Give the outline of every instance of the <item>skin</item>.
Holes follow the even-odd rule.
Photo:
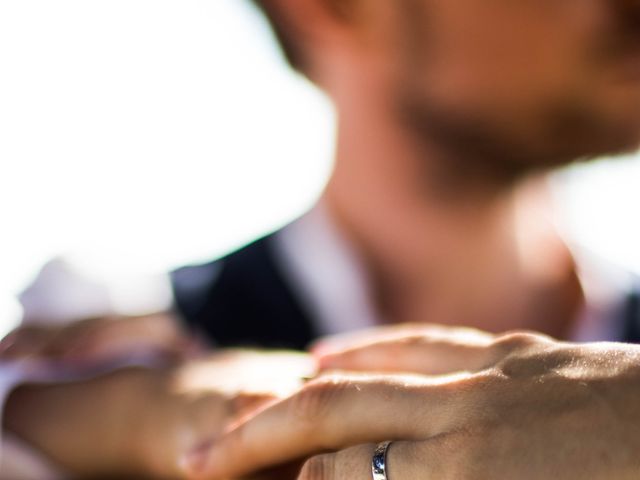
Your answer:
[[[640,129],[640,85],[636,69],[639,56],[627,52],[640,44],[636,37],[637,6],[629,2],[567,0],[556,2],[532,0],[515,5],[507,0],[447,2],[441,0],[367,1],[341,2],[342,14],[338,16],[319,0],[272,0],[263,3],[278,11],[305,51],[305,72],[334,102],[338,116],[337,163],[323,198],[340,227],[360,252],[371,281],[370,287],[382,317],[397,322],[426,321],[450,325],[469,325],[494,332],[524,327],[564,338],[582,301],[571,255],[551,224],[552,211],[541,170],[577,159],[636,148]],[[537,267],[527,262],[536,257]]]
[[[169,312],[137,317],[109,317],[85,320],[66,325],[30,325],[19,327],[0,341],[0,360],[45,359],[76,365],[100,364],[136,352],[152,353],[169,362],[178,362],[198,355],[203,349],[179,326],[179,322]]]
[[[181,460],[186,452],[251,412],[278,398],[282,398],[299,389],[303,377],[313,374],[313,365],[305,355],[228,351],[164,369],[125,369],[89,381],[67,384],[25,385],[14,391],[7,402],[4,419],[5,428],[26,440],[73,478],[182,478]]]
[[[471,325],[492,332],[526,327],[563,337],[584,301],[571,256],[539,206],[547,195],[537,172],[578,159],[636,148],[640,134],[640,82],[637,32],[640,5],[630,0],[394,0],[264,0],[265,6],[275,10],[305,56],[305,74],[329,95],[336,107],[339,120],[335,170],[323,197],[333,216],[362,256],[380,312],[392,322],[427,321],[449,325]],[[422,342],[408,339],[377,350],[363,366],[337,357],[320,357],[335,368],[385,370],[385,375],[338,375],[313,382],[291,398],[268,409],[209,448],[199,449],[188,458],[181,473],[198,478],[225,478],[311,455],[300,478],[368,478],[373,442],[397,438],[390,455],[394,479],[433,478],[637,478],[637,464],[630,452],[638,447],[637,425],[638,353],[635,347],[608,345],[577,346],[529,336],[493,337],[486,332],[470,343],[467,337],[435,341],[427,331]],[[17,423],[12,427],[30,439],[35,433]],[[453,378],[433,378],[432,373],[458,372]],[[407,358],[406,363],[382,363],[391,357]],[[176,473],[174,456],[167,470]],[[162,433],[160,415],[153,424]],[[390,372],[415,372],[411,377]]]
[[[348,369],[351,373],[333,371],[306,385],[296,394],[271,406],[212,443],[212,447],[194,452],[186,465],[189,478],[211,480],[233,478],[270,466],[303,458],[308,459],[296,478],[300,480],[371,480],[371,458],[377,442],[395,440],[388,453],[388,473],[393,480],[424,478],[476,480],[490,478],[495,480],[557,478],[568,479],[637,479],[640,464],[636,451],[640,445],[640,346],[609,344],[576,345],[554,341],[547,337],[523,332],[496,336],[464,329],[408,326],[360,336],[354,344],[342,340],[332,352],[321,355],[320,361],[333,369]]]
[[[533,245],[545,245],[539,258],[544,266],[541,284],[516,254],[517,230],[508,219],[515,209],[522,179],[539,170],[589,157],[637,148],[640,136],[639,3],[627,1],[581,0],[546,1],[466,0],[455,2],[440,0],[343,2],[339,16],[321,0],[273,0],[264,4],[276,9],[305,52],[305,73],[333,98],[339,115],[337,166],[325,195],[342,227],[360,248],[376,282],[382,309],[396,319],[435,319],[437,323],[469,324],[493,331],[527,327],[552,333],[565,332],[579,302],[569,257],[547,228],[535,231]],[[312,456],[299,474],[300,479],[368,479],[375,442],[396,440],[390,454],[391,478],[496,479],[521,478],[637,478],[640,466],[634,451],[640,446],[638,347],[608,344],[576,345],[526,333],[503,336],[443,329],[418,333],[411,326],[409,334],[378,333],[372,345],[354,346],[337,355],[320,354],[322,363],[333,368],[371,372],[362,376],[338,373],[308,384],[297,394],[269,408],[190,457],[186,472],[194,478],[223,479],[294,459]],[[482,257],[491,259],[491,268],[479,268]]]

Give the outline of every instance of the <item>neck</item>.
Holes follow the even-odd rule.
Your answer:
[[[561,337],[569,328],[582,299],[570,253],[552,227],[544,200],[545,190],[541,179],[530,179],[514,185],[501,185],[484,182],[455,189],[451,183],[440,189],[436,165],[438,155],[413,146],[403,132],[384,121],[377,125],[373,119],[384,117],[365,110],[358,115],[342,115],[339,129],[335,170],[323,196],[341,228],[362,254],[362,259],[370,274],[372,292],[382,317],[395,322],[425,322],[471,326],[495,332],[522,328],[533,329]]]

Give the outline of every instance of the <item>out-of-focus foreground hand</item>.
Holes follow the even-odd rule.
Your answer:
[[[312,374],[313,363],[307,355],[280,353],[265,354],[245,351],[227,351],[199,361],[193,361],[167,371],[156,371],[139,369],[119,371],[105,377],[69,385],[27,386],[18,389],[10,396],[5,416],[5,427],[48,456],[74,478],[180,478],[182,470],[180,463],[183,454],[245,415],[273,400],[290,394],[301,386],[303,378]]]
[[[34,359],[54,360],[79,365],[92,365],[135,353],[144,352],[158,355],[169,360],[179,360],[191,357],[199,352],[197,342],[180,326],[180,322],[170,313],[159,313],[138,317],[108,317],[84,320],[67,325],[27,325],[19,327],[0,341],[0,359],[9,360]]]
[[[358,347],[344,339],[318,348],[322,363],[337,369],[415,372],[411,373],[329,373],[308,384],[296,394],[265,409],[216,440],[208,448],[192,451],[184,465],[192,479],[228,479],[299,458],[308,458],[298,477],[307,480],[370,480],[372,458],[376,443],[394,440],[388,452],[388,480],[436,479],[440,480],[521,479],[640,479],[640,354],[640,347],[620,344],[596,344],[580,345],[558,342],[535,334],[517,333],[495,336],[469,330],[432,327],[408,327],[369,334]]]

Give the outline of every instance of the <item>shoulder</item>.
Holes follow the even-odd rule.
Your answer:
[[[268,347],[302,348],[314,338],[313,323],[304,304],[298,296],[293,281],[283,268],[274,246],[277,232],[255,241],[214,261],[202,264],[183,267],[171,273],[172,284],[176,308],[185,321],[205,334],[219,345],[245,345]]]
[[[176,303],[181,312],[189,316],[196,314],[207,302],[211,301],[211,295],[216,290],[227,286],[231,283],[237,288],[254,283],[256,278],[264,277],[273,266],[276,261],[273,257],[269,244],[273,241],[274,234],[270,234],[248,244],[221,257],[205,263],[184,266],[171,272],[170,275]]]
[[[230,253],[206,263],[187,265],[170,272],[171,282],[178,301],[185,299],[191,300],[206,294],[222,277],[249,275],[255,274],[263,263],[272,262],[270,249],[267,245],[272,239],[273,235],[269,235],[242,247]]]

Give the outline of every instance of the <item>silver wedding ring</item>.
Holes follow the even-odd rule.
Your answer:
[[[387,473],[387,454],[390,446],[392,442],[388,441],[380,444],[376,447],[373,457],[372,462],[372,474],[373,480],[389,480]]]

